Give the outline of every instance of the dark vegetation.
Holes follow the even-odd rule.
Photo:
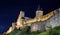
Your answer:
[[[23,30],[19,30],[15,29],[14,31],[7,35],[60,35],[60,26],[56,26],[58,27],[51,28],[48,30],[44,32],[27,32],[28,27],[25,27]]]

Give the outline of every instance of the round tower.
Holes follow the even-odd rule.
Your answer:
[[[41,9],[39,5],[38,8],[36,12],[36,17],[40,17],[44,15],[43,14],[42,7]]]

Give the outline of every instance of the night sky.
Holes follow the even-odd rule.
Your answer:
[[[23,10],[25,12],[25,16],[32,18],[36,17],[35,16],[35,12],[37,9],[39,4],[40,6],[44,12],[44,15],[48,13],[53,10],[58,9],[60,6],[60,1],[58,0],[0,0],[0,33],[3,33],[5,30],[6,32],[11,25],[13,21],[14,23],[16,21],[19,14],[20,10]]]

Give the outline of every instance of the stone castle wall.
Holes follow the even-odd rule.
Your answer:
[[[60,9],[58,9],[56,10],[57,12],[55,15],[51,17],[51,18],[43,22],[36,22],[35,23],[31,25],[31,32],[34,32],[34,31],[43,31],[48,29],[48,27],[52,27],[52,28],[56,26],[60,26]],[[47,26],[49,26],[47,27]]]

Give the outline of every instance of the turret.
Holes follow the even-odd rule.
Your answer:
[[[20,11],[20,17],[24,17],[25,13],[22,11]]]
[[[17,27],[16,25],[17,29],[18,29],[23,26],[22,23],[22,17],[24,17],[24,12],[22,11],[20,11],[20,13],[18,17],[17,22],[16,21]]]
[[[38,8],[36,12],[36,17],[40,17],[43,16],[43,12],[41,8],[40,7],[39,5]]]

